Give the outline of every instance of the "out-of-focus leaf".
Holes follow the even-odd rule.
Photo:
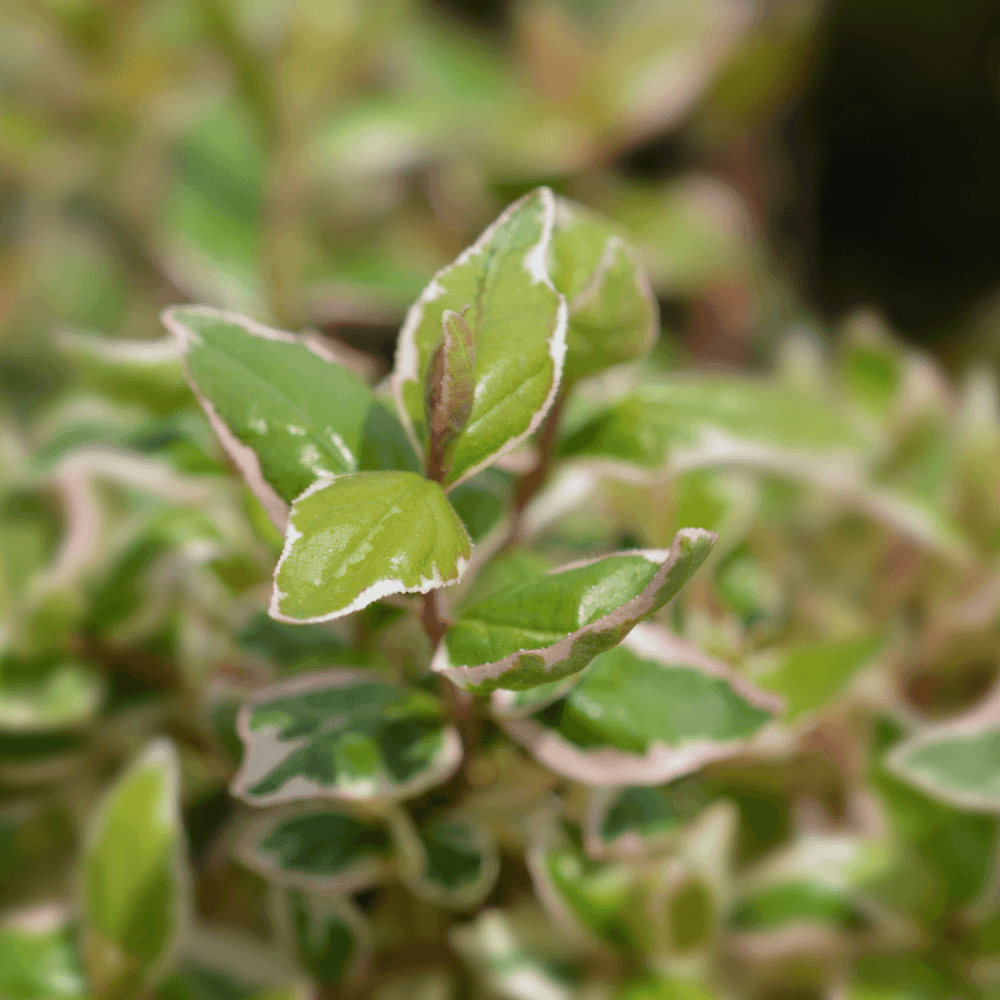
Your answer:
[[[412,827],[407,817],[397,813],[394,827],[400,858],[400,871],[408,886],[417,896],[438,905],[461,910],[472,909],[481,903],[493,888],[499,873],[499,851],[491,831],[469,812],[456,811],[435,815],[418,827]]]
[[[445,780],[461,762],[461,746],[456,732],[444,724],[441,705],[433,697],[418,691],[406,691],[362,672],[334,671],[297,677],[257,692],[239,714],[238,727],[246,748],[243,764],[233,783],[233,793],[259,806],[304,798],[397,799],[412,796]]]
[[[245,862],[263,873],[270,882],[326,895],[344,895],[369,888],[386,874],[392,851],[389,835],[383,824],[361,818],[336,806],[310,806],[305,808],[272,812],[253,823],[240,840],[237,852]]]
[[[849,680],[860,670],[873,662],[884,647],[884,636],[871,635],[834,642],[822,642],[799,646],[790,651],[777,668],[757,679],[764,687],[781,695],[786,703],[786,719],[790,722],[809,712],[821,707],[835,697]]]
[[[551,249],[553,283],[566,298],[569,314],[564,378],[575,379],[645,354],[655,342],[659,326],[658,308],[643,267],[636,253],[624,240],[622,232],[608,220],[565,199],[557,199],[555,230]]]
[[[123,403],[139,404],[157,414],[169,414],[187,406],[190,399],[176,343],[170,338],[154,341],[125,341],[76,332],[66,332],[60,338],[60,344],[90,384],[110,398]]]
[[[289,670],[299,671],[310,667],[330,666],[351,661],[344,658],[350,654],[348,645],[321,626],[303,625],[291,625],[273,620],[263,611],[252,618],[235,637],[241,647]]]
[[[71,727],[87,721],[99,710],[104,691],[103,681],[93,670],[77,662],[66,660],[53,663],[49,660],[40,664],[25,664],[0,655],[0,732],[36,732]]]
[[[385,596],[402,593],[424,593],[460,580],[472,552],[467,532],[438,484],[409,471],[349,474],[330,481],[321,479],[295,500],[290,513],[286,544],[276,569],[270,616],[291,623],[320,622],[352,613]]]
[[[298,963],[316,981],[325,985],[338,985],[357,973],[371,951],[371,933],[363,915],[349,899],[317,896],[298,890],[286,890],[278,898],[279,923]]]
[[[6,916],[0,924],[0,995],[6,1000],[57,1000],[88,996],[87,987],[80,969],[75,949],[75,935],[64,912],[57,906],[45,906]]]
[[[593,785],[657,785],[697,770],[705,764],[744,751],[780,709],[780,701],[750,684],[726,666],[656,627],[639,625],[620,646],[600,656],[577,685],[565,697],[528,719],[503,719],[504,728],[549,768],[574,780]]]
[[[175,749],[164,740],[151,744],[112,788],[95,818],[83,862],[82,880],[84,924],[106,973],[112,978],[137,967],[144,969],[158,964],[168,954],[186,916],[186,878],[179,796],[179,765]],[[104,955],[110,946],[114,958]]]
[[[961,717],[919,731],[893,748],[886,761],[888,767],[897,775],[932,796],[959,808],[979,812],[1000,813],[1000,694],[995,693],[974,709]]]
[[[534,577],[501,591],[474,607],[467,607],[444,637],[432,667],[460,686],[484,694],[499,688],[515,690],[551,683],[584,669],[598,654],[616,645],[640,622],[672,599],[709,554],[716,536],[697,529],[685,529],[677,535],[670,550],[653,550],[611,555]]]
[[[527,438],[541,423],[558,390],[565,358],[566,300],[553,289],[548,260],[556,205],[551,191],[541,187],[510,207],[453,263],[438,273],[408,314],[400,335],[392,383],[398,408],[418,451],[424,453],[429,437],[424,408],[424,388],[434,351],[442,338],[442,315],[446,308],[460,313],[471,306],[465,317],[475,340],[475,398],[466,424],[443,451],[444,484],[448,487],[470,477]]]

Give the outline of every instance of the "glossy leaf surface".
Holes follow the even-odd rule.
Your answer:
[[[677,535],[671,549],[620,553],[536,576],[500,590],[476,606],[466,608],[457,622],[448,631],[435,656],[433,667],[460,686],[483,694],[499,688],[517,690],[551,683],[584,669],[595,656],[619,643],[638,623],[672,599],[709,554],[716,536],[697,529],[686,529]]]
[[[319,481],[293,503],[285,546],[277,566],[270,614],[278,620],[296,623],[324,621],[351,613],[389,594],[422,593],[460,580],[472,550],[464,527],[438,484],[406,471],[344,475],[331,482]]]

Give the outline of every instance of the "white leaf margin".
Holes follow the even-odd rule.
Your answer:
[[[303,817],[328,814],[334,812],[345,814],[359,821],[374,824],[379,822],[374,816],[359,814],[337,803],[308,801],[283,807],[251,820],[235,841],[234,852],[241,861],[254,870],[263,873],[270,883],[322,895],[347,895],[366,890],[388,878],[393,870],[391,849],[380,856],[374,852],[362,855],[334,875],[322,876],[288,870],[277,863],[273,856],[261,847],[263,840],[287,822]]]
[[[624,555],[641,557],[661,565],[642,592],[607,615],[574,631],[550,646],[519,650],[499,660],[471,666],[451,664],[447,644],[447,634],[438,646],[432,661],[432,670],[445,676],[460,688],[475,687],[487,681],[498,681],[508,672],[517,669],[516,661],[524,652],[539,655],[545,660],[542,669],[548,673],[569,657],[576,642],[581,636],[595,632],[604,632],[639,622],[656,609],[656,595],[679,562],[707,543],[711,548],[717,540],[716,533],[696,528],[685,528],[677,532],[669,550],[629,550],[569,564],[550,571],[546,576],[553,576]],[[696,566],[685,581],[696,571]]]
[[[298,618],[284,614],[280,609],[280,602],[289,595],[279,589],[278,578],[285,561],[302,535],[292,522],[297,505],[303,500],[349,476],[362,476],[380,474],[373,472],[359,472],[318,479],[295,498],[287,514],[286,535],[283,549],[274,569],[272,593],[268,611],[269,616],[277,621],[293,624],[313,624],[331,621],[361,610],[377,600],[397,594],[425,594],[433,590],[459,583],[465,575],[472,557],[473,545],[464,524],[452,506],[445,500],[468,546],[469,556],[456,555],[456,573],[454,577],[443,578],[435,562],[430,576],[422,576],[417,586],[408,587],[401,580],[388,577],[382,578],[360,592],[348,605],[325,614],[306,618]]]
[[[345,367],[336,353],[324,344],[320,336],[314,333],[300,336],[265,325],[234,311],[195,305],[170,306],[161,313],[160,320],[176,340],[186,381],[206,414],[223,447],[278,530],[284,532],[289,514],[289,506],[263,477],[258,456],[252,448],[238,440],[208,398],[204,395],[190,371],[188,356],[191,350],[201,339],[199,334],[184,322],[183,315],[195,315],[238,326],[250,335],[264,339],[303,346],[318,358],[337,367]]]
[[[644,786],[662,784],[698,770],[709,763],[733,757],[750,750],[765,747],[777,741],[779,732],[776,722],[766,723],[754,735],[722,742],[711,740],[693,740],[676,748],[654,741],[643,755],[612,748],[582,749],[566,741],[556,732],[530,719],[499,719],[500,724],[511,737],[530,751],[538,761],[560,775],[589,786]],[[734,691],[752,705],[777,716],[785,706],[782,698],[756,687],[726,664],[709,656],[692,644],[655,625],[639,624],[620,644],[640,657],[661,663],[666,669],[694,668],[711,677],[726,681]]]
[[[914,766],[908,761],[914,753],[924,748],[945,743],[961,742],[988,732],[1000,732],[1000,684],[997,684],[987,697],[970,711],[957,718],[921,730],[904,739],[889,751],[884,762],[886,768],[896,776],[934,798],[964,810],[1000,814],[1000,795],[971,790],[957,789],[941,782],[926,770]],[[1000,760],[996,763],[1000,771]]]
[[[498,230],[527,203],[538,196],[542,200],[543,216],[542,235],[538,243],[526,253],[523,265],[535,283],[544,283],[557,297],[558,302],[555,326],[548,340],[548,353],[553,362],[553,380],[547,397],[532,417],[526,430],[506,440],[499,448],[476,465],[467,469],[446,488],[447,492],[507,455],[528,439],[541,425],[559,392],[567,349],[568,307],[565,297],[555,287],[549,271],[549,259],[556,214],[556,198],[550,188],[544,186],[533,190],[508,206],[455,260],[438,271],[408,311],[398,338],[394,369],[389,378],[397,413],[422,467],[424,463],[424,452],[403,399],[403,385],[419,381],[419,353],[416,343],[416,334],[423,320],[425,306],[439,298],[445,291],[439,280],[484,252]]]
[[[272,701],[333,687],[347,687],[356,683],[374,681],[392,683],[375,671],[344,669],[305,674],[254,692],[238,712],[236,728],[245,748],[243,760],[230,786],[233,795],[251,804],[261,806],[284,804],[302,799],[323,799],[360,802],[397,800],[417,795],[448,779],[460,766],[463,755],[462,743],[456,728],[442,722],[442,745],[436,758],[427,769],[402,784],[396,784],[383,778],[355,782],[346,786],[324,786],[298,775],[291,781],[286,781],[277,791],[264,795],[250,794],[249,789],[309,742],[308,736],[294,741],[277,740],[274,727],[251,731],[249,726],[254,708]]]

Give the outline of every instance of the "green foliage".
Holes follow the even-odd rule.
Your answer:
[[[782,280],[760,273],[735,190],[703,175],[640,185],[595,165],[690,116],[692,143],[742,133],[802,55],[801,29],[742,18],[715,5],[629,3],[524,4],[516,27],[531,73],[410,4],[128,5],[106,17],[84,1],[37,12],[41,43],[3,40],[16,95],[27,78],[21,50],[40,62],[61,115],[105,136],[74,159],[12,112],[10,182],[30,205],[49,275],[29,258],[30,293],[2,297],[24,328],[96,328],[124,335],[61,333],[51,375],[17,403],[0,375],[0,925],[0,996],[14,1000],[235,1000],[347,996],[377,1000],[769,1000],[776,997],[992,997],[997,991],[998,756],[1000,408],[993,378],[979,373],[960,390],[869,319],[855,322],[828,351],[807,335]],[[700,372],[658,328],[659,297],[716,312],[760,282],[746,309],[762,318],[754,356],[776,355],[772,374]],[[88,189],[124,192],[102,231],[120,216],[143,228],[135,248],[80,237],[75,176]],[[365,342],[402,322],[393,365],[335,339]],[[101,154],[137,162],[168,155],[142,184],[124,184]],[[135,119],[171,122],[153,137]],[[797,326],[777,352],[768,339]]]

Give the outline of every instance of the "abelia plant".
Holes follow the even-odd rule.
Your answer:
[[[0,889],[13,900],[0,921],[0,997],[16,1000],[179,1000],[265,997],[474,1000],[765,1000],[784,995],[855,1000],[997,996],[1000,783],[997,666],[1000,414],[994,382],[978,374],[957,398],[931,366],[867,324],[847,333],[831,356],[793,336],[771,378],[672,371],[656,347],[657,307],[638,256],[619,227],[541,187],[515,203],[425,289],[403,322],[393,371],[380,385],[332,338],[287,333],[217,308],[178,305],[164,314],[168,338],[140,346],[71,333],[61,341],[92,388],[27,430],[0,427],[0,594]]]

